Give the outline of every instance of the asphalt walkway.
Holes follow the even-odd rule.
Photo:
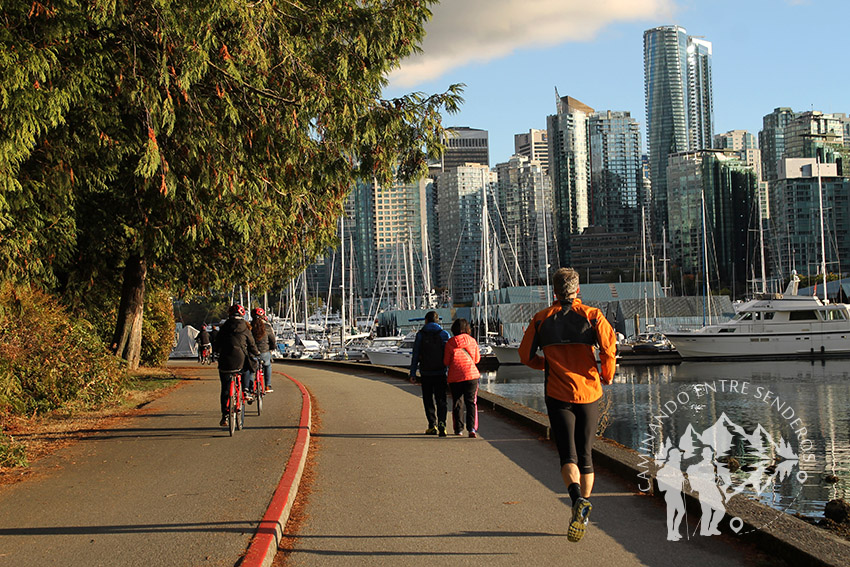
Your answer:
[[[143,412],[35,463],[29,480],[0,488],[0,566],[227,566],[239,564],[274,496],[300,433],[302,391],[282,373],[302,383],[313,395],[321,421],[313,427],[314,477],[299,534],[282,534],[290,553],[277,556],[274,564],[292,567],[340,565],[614,565],[618,566],[751,565],[765,559],[729,536],[697,537],[677,543],[666,542],[665,511],[660,500],[636,495],[634,484],[598,470],[589,534],[577,545],[566,541],[570,504],[558,473],[557,456],[551,444],[482,408],[479,439],[424,436],[425,422],[418,385],[363,370],[333,370],[289,364],[275,364],[274,389],[259,417],[250,406],[245,429],[231,438],[218,424],[218,381],[215,369],[184,363],[196,377],[148,406]]]
[[[39,567],[50,565],[72,567],[232,566],[245,551],[261,520],[288,460],[297,431],[301,406],[301,393],[292,382],[279,375],[274,375],[274,392],[267,397],[261,417],[253,406],[248,406],[245,429],[230,437],[226,429],[219,427],[219,379],[214,367],[203,367],[187,362],[197,379],[185,381],[179,388],[148,405],[142,415],[119,421],[113,428],[102,430],[33,464],[34,474],[26,481],[0,488],[0,566]]]
[[[749,565],[763,558],[730,536],[696,537],[676,543],[666,541],[665,509],[659,499],[636,495],[636,482],[628,483],[599,469],[592,501],[594,506],[588,533],[580,543],[569,543],[566,538],[571,503],[559,475],[557,453],[552,446],[489,411],[480,408],[480,438],[423,436],[426,425],[419,387],[398,379],[355,370],[327,370],[313,367],[282,365],[283,370],[309,388],[319,408],[321,425],[314,428],[311,443],[316,443],[315,478],[306,508],[307,516],[284,562],[279,557],[275,564],[291,567],[373,565],[411,566],[508,565],[724,566]]]

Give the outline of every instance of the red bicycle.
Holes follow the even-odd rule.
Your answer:
[[[212,359],[212,349],[211,344],[206,344],[201,347],[199,355],[199,362],[202,364],[212,364],[213,360]]]
[[[236,429],[242,430],[244,424],[245,400],[242,388],[241,373],[237,372],[231,374],[230,385],[230,393],[228,401],[228,423],[231,437]]]
[[[265,391],[263,367],[262,363],[260,363],[255,376],[254,385],[254,392],[255,400],[257,405],[258,415],[261,415]]]

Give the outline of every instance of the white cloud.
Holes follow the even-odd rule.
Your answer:
[[[423,53],[409,58],[389,77],[393,85],[405,88],[437,78],[449,70],[473,62],[482,63],[508,55],[517,49],[546,47],[572,41],[586,41],[592,39],[606,25],[620,21],[645,20],[661,20],[672,16],[675,0],[444,0],[432,7],[433,17],[426,25],[427,35],[423,43]]]

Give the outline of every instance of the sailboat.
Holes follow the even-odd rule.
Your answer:
[[[739,307],[735,316],[729,321],[718,324],[710,324],[692,333],[667,333],[667,337],[673,342],[684,360],[715,359],[737,359],[742,360],[765,359],[777,360],[784,359],[839,357],[850,357],[850,306],[842,303],[830,303],[826,295],[826,272],[822,184],[818,159],[818,188],[820,208],[821,270],[823,277],[823,297],[798,295],[799,279],[795,270],[784,294],[762,293]]]

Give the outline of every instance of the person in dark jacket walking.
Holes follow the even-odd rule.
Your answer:
[[[410,372],[410,380],[415,382],[416,372],[418,367],[422,391],[423,402],[428,425],[425,434],[430,435],[438,434],[442,437],[446,437],[447,399],[447,368],[443,361],[445,346],[449,339],[449,334],[438,323],[439,317],[436,311],[428,311],[425,316],[425,324],[417,333],[412,353]]]
[[[272,371],[271,362],[271,351],[277,348],[276,339],[272,328],[266,319],[265,309],[259,308],[252,309],[252,319],[251,328],[252,334],[260,354],[260,359],[263,366],[265,393],[269,393],[273,392],[270,381]]]
[[[228,310],[228,319],[221,327],[216,337],[217,350],[219,354],[218,367],[221,385],[221,394],[220,398],[222,415],[220,426],[227,426],[227,406],[229,395],[230,376],[235,373],[241,373],[246,366],[250,355],[258,357],[259,352],[248,325],[244,319],[245,311],[243,306],[234,303]],[[243,380],[243,389],[247,386]]]

